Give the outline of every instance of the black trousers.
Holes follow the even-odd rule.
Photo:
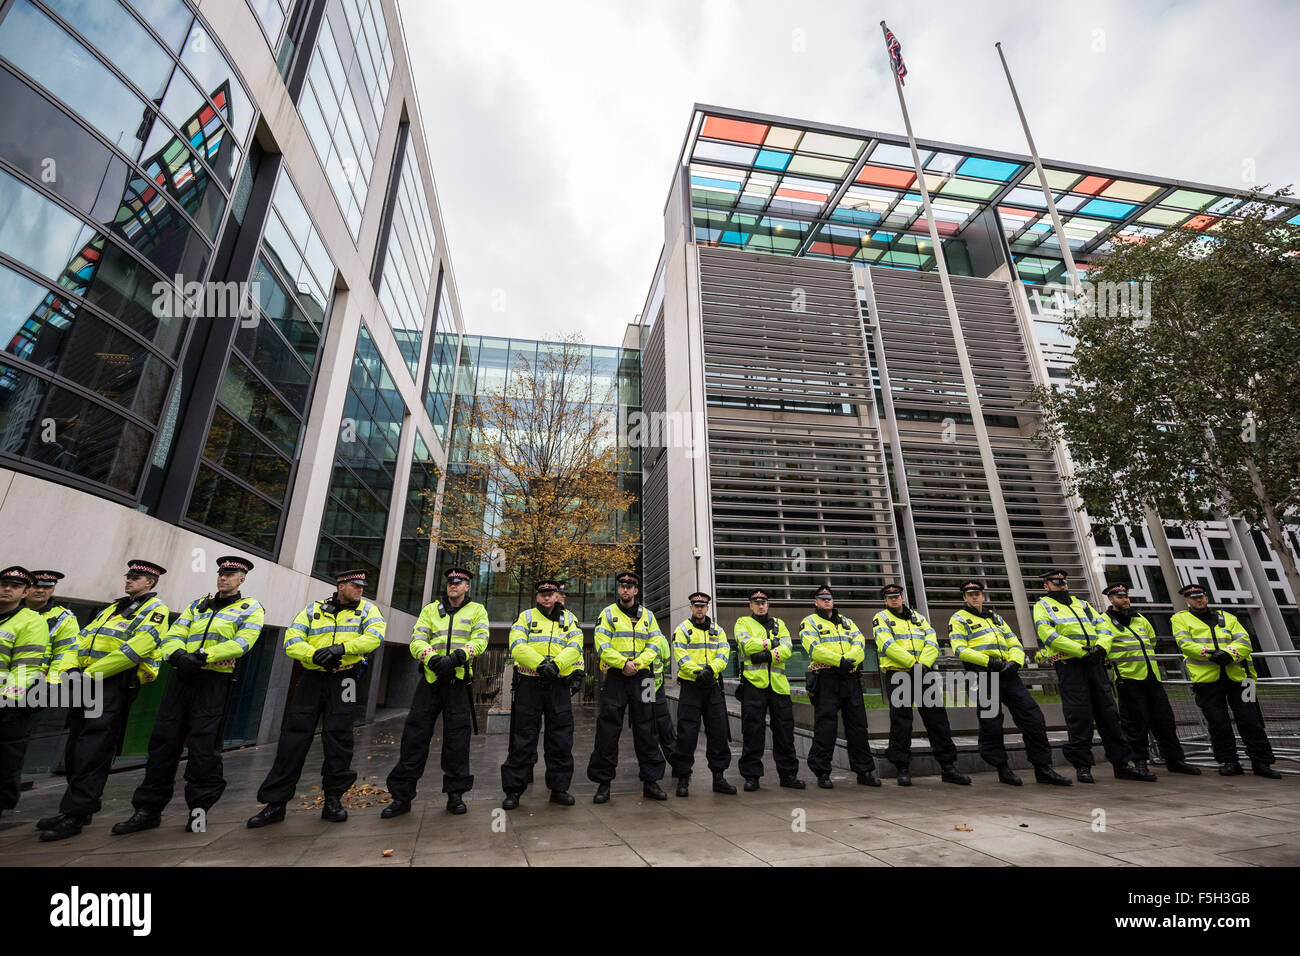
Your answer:
[[[1155,735],[1161,755],[1166,761],[1181,762],[1186,758],[1177,736],[1175,717],[1162,683],[1151,673],[1144,679],[1117,678],[1118,703],[1122,729],[1136,757],[1144,761],[1149,759],[1149,735]]]
[[[794,718],[790,695],[777,693],[769,687],[760,689],[742,678],[741,714],[742,732],[742,755],[739,762],[740,774],[746,778],[757,778],[763,775],[763,757],[769,719],[772,733],[774,762],[780,779],[787,780],[797,776],[798,763],[794,745]]]
[[[0,710],[0,811],[14,809],[17,805],[20,793],[22,769],[29,738],[33,710],[25,706],[2,706]]]
[[[293,796],[314,737],[318,720],[322,727],[321,737],[324,757],[322,765],[322,789],[327,796],[341,796],[355,782],[357,775],[351,768],[353,749],[353,722],[355,707],[355,685],[349,690],[346,680],[356,680],[356,668],[333,673],[303,668],[288,709],[280,735],[275,759],[270,772],[256,795],[260,803],[287,803]]]
[[[150,739],[144,780],[134,793],[132,803],[136,809],[159,812],[166,806],[173,796],[176,773],[183,749],[188,748],[185,776],[185,797],[188,808],[209,810],[217,803],[227,786],[222,774],[222,732],[231,674],[201,671],[192,675],[173,674],[164,695]]]
[[[728,722],[721,681],[715,679],[703,687],[695,681],[680,681],[676,743],[668,757],[674,777],[689,777],[692,772],[701,724],[703,722],[706,739],[706,760],[709,771],[717,773],[727,769],[731,762]]]
[[[660,684],[656,692],[654,707],[654,719],[657,735],[661,750],[665,755],[671,752],[675,746],[676,740],[676,731],[669,708],[665,685]]]
[[[570,697],[566,683],[562,681],[549,682],[533,676],[520,675],[512,700],[511,735],[508,756],[501,769],[502,789],[507,793],[522,793],[532,781],[537,757],[538,738],[542,731],[544,718],[544,754],[546,766],[546,785],[549,790],[568,791],[575,768],[572,753],[574,723]]]
[[[978,718],[979,730],[978,734],[980,755],[988,763],[996,767],[1009,763],[1004,741],[1004,707],[1009,711],[1015,726],[1021,731],[1028,760],[1034,766],[1050,766],[1052,761],[1051,748],[1047,735],[1045,718],[1041,709],[1021,680],[1018,673],[987,672],[990,679],[995,679],[1000,706],[996,716]]]
[[[400,745],[398,763],[388,775],[387,786],[393,799],[408,802],[414,799],[418,782],[424,773],[437,718],[441,714],[443,721],[443,736],[441,754],[441,768],[443,772],[443,793],[463,793],[472,789],[475,777],[470,773],[469,753],[472,731],[471,701],[467,683],[442,678],[431,684],[420,676],[403,729]]]
[[[1249,757],[1255,763],[1272,764],[1275,758],[1264,728],[1263,716],[1258,703],[1244,701],[1242,697],[1242,685],[1221,673],[1219,679],[1212,683],[1196,683],[1192,685],[1195,698],[1203,712],[1208,726],[1215,760],[1221,763],[1237,760],[1237,748],[1229,716],[1229,706]]]
[[[655,693],[653,677],[648,670],[629,677],[611,669],[605,676],[597,721],[595,745],[587,770],[588,779],[598,783],[606,783],[614,780],[618,758],[618,743],[624,720],[630,709],[634,747],[639,766],[639,777],[644,782],[658,781],[664,777],[665,761],[656,734],[654,709]]]
[[[831,760],[835,745],[839,717],[843,717],[846,741],[851,769],[858,773],[875,770],[875,762],[870,752],[867,721],[859,676],[855,674],[847,677],[831,671],[824,670],[808,672],[806,686],[814,706],[814,734],[807,760],[810,771],[817,776],[829,774],[832,768]]]
[[[68,723],[69,735],[65,751],[67,785],[60,804],[60,813],[79,815],[93,814],[100,810],[102,792],[122,739],[130,706],[138,692],[139,684],[134,668],[101,680],[98,716],[90,716],[85,708],[77,708],[70,711]],[[83,674],[76,679],[86,681]]]
[[[941,706],[922,706],[919,697],[914,691],[915,679],[912,671],[888,670],[886,684],[890,716],[890,738],[885,757],[898,767],[910,765],[914,705],[919,712],[929,740],[933,756],[943,766],[955,764],[957,755],[945,709]],[[903,699],[911,701],[905,707],[894,703],[896,688],[906,688]]]
[[[1078,659],[1056,661],[1054,666],[1057,673],[1068,737],[1062,753],[1075,768],[1089,768],[1093,765],[1092,740],[1094,726],[1101,737],[1107,760],[1114,764],[1127,763],[1133,756],[1122,730],[1117,710],[1103,665]]]

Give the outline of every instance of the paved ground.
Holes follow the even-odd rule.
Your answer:
[[[243,821],[257,809],[254,795],[274,756],[274,747],[250,748],[225,755],[228,790],[201,835],[184,833],[184,803],[175,800],[160,829],[114,838],[108,828],[130,814],[129,799],[142,771],[113,774],[105,793],[105,808],[80,836],[55,844],[40,844],[32,822],[56,809],[63,780],[51,777],[24,794],[19,811],[0,818],[0,864],[11,866],[334,865],[536,866],[563,865],[722,865],[903,866],[907,865],[1288,866],[1300,865],[1300,776],[1282,779],[1162,776],[1157,784],[1114,781],[1107,768],[1097,771],[1097,786],[1064,788],[1035,785],[1028,773],[1021,789],[998,784],[992,773],[977,774],[971,788],[942,784],[934,777],[918,777],[910,790],[887,780],[880,790],[857,786],[852,775],[836,771],[834,790],[811,789],[800,791],[778,789],[770,765],[763,790],[723,797],[697,785],[688,799],[642,800],[628,732],[611,802],[599,807],[590,802],[596,786],[584,779],[595,711],[588,709],[579,718],[574,808],[552,806],[536,785],[516,811],[500,812],[499,769],[506,743],[502,735],[474,737],[472,765],[479,777],[465,816],[445,814],[436,751],[413,813],[393,820],[381,820],[384,776],[395,761],[401,720],[383,721],[358,730],[356,767],[362,776],[346,824],[324,823],[315,808],[300,808],[318,797],[319,744],[314,749],[287,821],[269,828],[248,831]]]

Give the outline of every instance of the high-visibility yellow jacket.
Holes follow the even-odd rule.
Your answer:
[[[1025,665],[1025,655],[1022,643],[1003,618],[994,611],[987,611],[986,616],[978,614],[968,607],[963,607],[952,615],[949,622],[950,642],[955,653],[961,661],[985,668],[991,658],[1013,662],[1020,666]]]
[[[1065,658],[1081,658],[1094,646],[1099,646],[1108,651],[1113,640],[1109,619],[1099,613],[1089,603],[1071,595],[1066,603],[1059,601],[1049,594],[1036,601],[1033,615],[1042,649],[1038,657],[1061,655]]]
[[[345,653],[335,669],[347,669],[361,662],[365,656],[378,648],[385,637],[386,623],[376,606],[363,599],[355,607],[339,607],[333,598],[314,602],[299,613],[286,631],[283,645],[286,654],[309,670],[325,670],[311,660],[317,650],[337,644],[344,645]]]
[[[1186,667],[1190,680],[1195,683],[1212,683],[1218,680],[1222,671],[1231,681],[1240,682],[1247,676],[1252,647],[1249,635],[1234,615],[1225,611],[1214,611],[1215,619],[1210,623],[1201,620],[1188,609],[1174,615],[1171,620],[1171,627],[1178,645],[1186,660]],[[1207,658],[1217,650],[1227,651],[1238,663],[1222,667]]]
[[[171,625],[161,647],[159,657],[164,660],[177,651],[205,653],[207,662],[203,669],[219,673],[233,673],[238,659],[247,653],[258,638],[264,622],[265,611],[257,600],[237,594],[232,600],[208,596],[191,602]]]
[[[837,667],[842,657],[849,659],[859,668],[865,660],[865,645],[862,633],[850,618],[839,614],[838,622],[815,612],[802,620],[800,625],[801,645],[811,660],[809,671]]]
[[[1107,609],[1106,615],[1110,622],[1113,634],[1112,642],[1108,651],[1108,659],[1115,667],[1119,677],[1125,679],[1144,680],[1152,673],[1158,681],[1162,679],[1158,663],[1154,658],[1155,651],[1155,633],[1151,622],[1137,612],[1132,612],[1127,625],[1123,624],[1111,609]]]
[[[675,629],[672,640],[672,649],[677,665],[677,677],[679,681],[694,682],[705,668],[712,669],[715,678],[722,674],[729,662],[729,646],[725,630],[711,619],[702,627],[689,617]]]
[[[16,608],[5,614],[0,614],[0,696],[8,700],[21,700],[27,690],[43,674],[50,640],[49,625],[40,614],[26,607],[20,602]]]
[[[459,650],[465,651],[466,663],[456,668],[453,674],[454,680],[464,680],[473,674],[472,660],[486,650],[489,637],[489,617],[482,603],[467,601],[458,608],[451,607],[440,599],[427,605],[423,608],[413,632],[409,653],[422,665],[433,656],[447,657]],[[422,667],[427,683],[436,683],[439,678],[429,667]]]
[[[771,616],[771,627],[765,625],[754,617],[747,615],[738,619],[734,628],[739,657],[743,664],[742,677],[758,689],[772,688],[775,693],[789,696],[790,692],[789,683],[785,671],[786,665],[793,654],[792,638],[784,621]],[[764,650],[769,650],[772,656],[770,662],[754,663],[750,658]]]
[[[662,688],[665,674],[672,657],[671,647],[666,637],[660,635],[652,640],[658,651],[652,666],[652,671],[655,682],[656,694]]]
[[[653,614],[648,608],[641,606],[635,622],[618,604],[614,603],[606,607],[599,616],[594,633],[594,642],[600,658],[602,673],[610,668],[621,669],[631,660],[639,670],[652,670],[655,661],[660,655],[660,645],[656,639],[662,640],[664,637]]]
[[[561,675],[569,674],[581,660],[582,648],[582,633],[573,614],[561,608],[555,620],[551,620],[540,608],[534,607],[522,612],[511,628],[509,651],[519,673],[535,676],[539,666],[546,660],[554,661]]]
[[[168,623],[169,609],[153,593],[133,599],[124,597],[104,608],[80,633],[76,644],[65,652],[59,664],[60,672],[79,666],[86,674],[107,677],[135,668],[142,684],[155,680],[160,668],[159,652]]]
[[[43,663],[43,668],[50,683],[60,683],[61,677],[58,665],[63,656],[76,645],[80,630],[80,626],[74,613],[69,609],[51,602],[44,608],[36,612],[47,622],[49,633],[49,645]]]
[[[939,652],[935,631],[926,618],[913,610],[906,617],[898,617],[886,608],[873,617],[873,634],[875,638],[881,670],[909,670],[918,663],[924,666],[932,666],[938,658]]]

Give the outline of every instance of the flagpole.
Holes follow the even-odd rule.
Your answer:
[[[1034,624],[992,450],[972,368],[954,299],[948,270],[910,121],[900,78],[891,58],[890,71],[893,76],[915,169],[916,181],[921,195],[966,393],[1004,560],[1021,634],[1034,634]],[[880,23],[887,47],[889,32],[883,19]]]
[[[1071,250],[1034,141],[1004,53],[999,40],[995,45],[1006,76],[1044,196],[1069,280],[1069,284],[1077,302],[1083,291]],[[1160,517],[1152,504],[1148,502],[1143,505],[1144,518],[1158,557],[1163,579],[1175,609],[1180,609],[1186,605],[1177,594],[1182,584]]]

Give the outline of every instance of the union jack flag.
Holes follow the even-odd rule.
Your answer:
[[[897,38],[890,30],[886,29],[886,42],[892,65],[901,83],[905,85],[905,78],[907,74],[907,70],[901,55],[901,46]]]

